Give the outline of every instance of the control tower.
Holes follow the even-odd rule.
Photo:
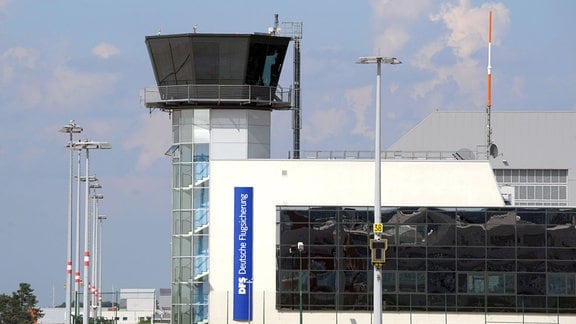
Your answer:
[[[172,126],[172,145],[165,154],[172,157],[173,174],[172,193],[172,276],[171,280],[172,300],[172,323],[208,323],[209,283],[209,190],[210,177],[209,161],[215,159],[265,159],[270,157],[271,111],[277,109],[291,109],[291,90],[282,88],[278,85],[283,61],[291,38],[258,34],[212,34],[192,33],[182,34],[149,36],[145,38],[153,69],[157,87],[145,89],[141,94],[141,103],[148,108],[157,108],[171,114]]]

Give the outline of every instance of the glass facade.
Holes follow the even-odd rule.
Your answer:
[[[544,208],[382,208],[381,215],[384,231],[381,237],[388,240],[386,262],[382,267],[382,298],[384,311],[494,312],[529,313],[576,313],[576,209]],[[279,206],[277,210],[277,261],[276,308],[280,310],[299,310],[299,292],[303,294],[303,309],[307,311],[316,310],[347,311],[372,309],[373,268],[370,259],[369,243],[373,222],[373,209],[368,207]],[[298,242],[304,242],[304,252],[297,251]]]
[[[568,170],[564,169],[494,169],[494,174],[499,185],[506,185],[514,187],[514,193],[515,205],[524,206],[566,206],[568,201],[567,196],[567,184]]]
[[[172,190],[173,203],[172,214],[172,323],[198,323],[208,319],[208,298],[209,288],[208,281],[209,267],[208,250],[209,218],[209,109],[198,109],[194,110],[174,110],[172,121],[173,145],[171,149],[173,169]]]

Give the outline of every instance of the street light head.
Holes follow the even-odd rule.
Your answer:
[[[64,126],[59,129],[59,132],[66,133],[81,133],[83,130],[83,128],[77,125],[76,125],[74,120],[71,120],[68,124]]]
[[[304,250],[304,243],[302,242],[298,242],[297,244],[297,248],[299,252],[303,252]]]
[[[96,148],[101,149],[109,149],[113,148],[110,146],[112,145],[107,142],[102,142],[98,143]]]
[[[73,148],[77,150],[88,149],[86,150],[93,149],[111,149],[111,145],[107,142],[96,142],[90,141],[84,140],[86,141],[81,141],[72,143],[72,148]]]
[[[368,57],[361,57],[355,62],[358,64],[376,64],[380,63],[387,64],[401,64],[402,62],[395,57],[387,57],[375,56],[372,56]]]
[[[101,184],[97,181],[96,181],[92,183],[90,183],[89,188],[92,189],[98,189],[102,188]]]
[[[90,175],[92,176],[88,176],[88,181],[92,182],[97,181],[98,181],[98,177],[97,179],[96,175]],[[80,176],[80,180],[81,182],[85,182],[87,177],[85,176]]]
[[[74,126],[66,125],[59,129],[59,132],[66,133],[81,133],[83,130],[83,128],[78,126]]]
[[[84,142],[84,148],[87,149],[111,149],[111,145],[107,142]]]

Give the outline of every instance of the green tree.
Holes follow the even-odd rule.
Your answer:
[[[34,291],[28,283],[20,283],[19,289],[10,296],[4,294],[0,294],[0,324],[21,324],[36,323],[38,319],[43,316],[41,309],[37,307],[37,300],[33,292]]]

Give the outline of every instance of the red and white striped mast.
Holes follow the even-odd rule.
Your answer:
[[[492,10],[489,13],[489,19],[488,42],[488,55],[487,78],[487,101],[486,105],[487,119],[487,137],[486,153],[487,160],[491,154],[492,139],[491,116],[491,108],[492,104],[491,99],[491,68],[492,70],[491,61],[491,54],[492,32]]]

